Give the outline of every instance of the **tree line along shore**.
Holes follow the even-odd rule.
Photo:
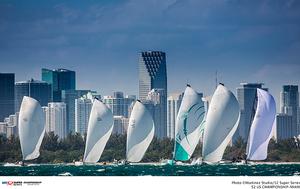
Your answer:
[[[41,146],[40,153],[40,157],[35,160],[32,160],[33,163],[68,163],[82,160],[85,146],[85,137],[82,137],[79,133],[72,134],[70,133],[65,139],[59,140],[58,136],[51,132],[50,133],[46,133]],[[287,139],[285,140],[277,141],[271,140],[268,149],[268,158],[264,161],[269,162],[300,162],[300,148],[295,144],[294,139]],[[162,159],[172,159],[172,154],[174,147],[174,141],[167,138],[162,140],[154,138],[145,154],[142,162],[158,162]],[[100,160],[102,162],[110,162],[117,160],[125,159],[126,151],[126,135],[122,135],[112,134],[104,150]],[[7,138],[3,135],[0,135],[0,162],[5,163],[7,162],[12,163],[17,162],[22,160],[22,157],[19,138],[14,136]],[[239,159],[244,157],[246,146],[246,144],[240,137],[233,145],[226,148],[223,158],[225,160]],[[201,144],[198,144],[192,158],[197,158],[201,156]]]

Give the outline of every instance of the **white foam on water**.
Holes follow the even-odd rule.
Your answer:
[[[68,172],[63,172],[65,173],[58,174],[58,176],[74,176],[72,174]]]

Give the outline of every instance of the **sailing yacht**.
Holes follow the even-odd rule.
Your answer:
[[[239,123],[240,115],[239,103],[233,93],[229,90],[222,84],[219,84],[216,89],[212,97],[207,114],[204,132],[203,141],[202,156],[203,162],[210,164],[215,163],[219,163],[222,159],[225,150],[237,128]]]
[[[274,98],[271,94],[264,90],[257,88],[256,108],[253,120],[250,128],[247,145],[246,152],[247,157],[245,161],[252,160],[265,160],[267,157],[268,144],[272,136],[272,132],[275,127],[276,121],[276,106]]]
[[[26,96],[24,96],[21,104],[18,123],[18,126],[20,142],[22,154],[23,159],[22,164],[24,164],[24,161],[31,160],[38,158],[40,154],[39,150],[45,133],[45,116],[41,107],[38,101],[33,98]]]
[[[129,121],[129,124],[127,134],[126,155],[126,161],[129,162],[140,162],[142,159],[154,136],[155,126],[154,127],[154,122],[152,116],[145,106],[138,100],[137,100],[134,105]]]
[[[90,115],[87,132],[87,137],[84,156],[83,158],[83,162],[86,163],[94,163],[98,162],[106,145],[107,142],[111,135],[113,128],[113,115],[111,111],[104,103],[97,99],[93,99],[93,104]]]
[[[196,147],[199,142],[204,125],[205,110],[203,101],[201,100],[201,96],[189,85],[187,85],[184,94],[177,116],[176,120],[175,129],[175,141],[173,161],[186,161],[190,159]]]

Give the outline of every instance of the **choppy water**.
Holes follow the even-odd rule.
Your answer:
[[[160,176],[238,176],[242,175],[255,176],[294,176],[292,175],[300,176],[300,164],[277,164],[271,165],[267,164],[251,165],[244,165],[222,164],[220,165],[197,165],[193,166],[173,165],[158,166],[154,165],[122,165],[116,166],[86,165],[82,166],[66,165],[39,165],[20,167],[8,167],[0,166],[0,175],[3,176],[141,176],[145,175]]]

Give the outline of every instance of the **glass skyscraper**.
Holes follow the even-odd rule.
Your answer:
[[[292,120],[292,116],[287,114],[278,114],[276,117],[276,139],[277,141],[280,140],[293,138],[293,136],[296,136],[292,133],[293,129]]]
[[[75,90],[76,88],[76,76],[75,71],[73,71],[65,69],[58,69],[52,70],[43,68],[42,71],[42,81],[44,81],[52,85],[53,101],[56,102],[61,102],[61,94],[62,90]]]
[[[67,134],[69,134],[71,132],[75,132],[75,100],[88,93],[92,91],[88,90],[62,90],[61,93],[62,99],[60,100],[66,104],[67,120]]]
[[[15,87],[14,89],[15,81],[15,77],[14,73],[0,73],[0,122],[1,122],[7,117],[10,115],[15,113]]]
[[[33,98],[39,101],[40,105],[43,106],[47,106],[49,101],[50,103],[52,100],[51,85],[46,82],[36,80],[30,79],[32,80],[16,82],[15,85],[15,111],[18,112],[19,112],[20,107],[24,96],[28,96]]]
[[[163,89],[167,92],[167,83],[166,62],[166,55],[164,52],[158,51],[145,51],[147,52],[142,52],[140,53],[139,62],[139,98],[141,101],[146,100],[147,97],[149,92],[154,88],[158,88]]]
[[[145,51],[140,53],[139,60],[139,98],[142,102],[149,100],[147,99],[149,92],[153,89],[159,89],[161,94],[160,95],[160,106],[161,110],[157,110],[158,106],[156,106],[155,112],[161,112],[159,113],[153,113],[153,120],[160,120],[157,126],[159,128],[155,130],[155,137],[162,138],[167,137],[167,80],[166,57],[166,53],[159,51]],[[156,116],[161,117],[156,119]]]
[[[282,90],[280,94],[280,111],[282,114],[286,114],[292,116],[292,135],[294,136],[298,136],[296,135],[300,134],[300,129],[298,124],[299,118],[298,119],[299,103],[299,97],[298,86],[296,85],[283,85]]]

